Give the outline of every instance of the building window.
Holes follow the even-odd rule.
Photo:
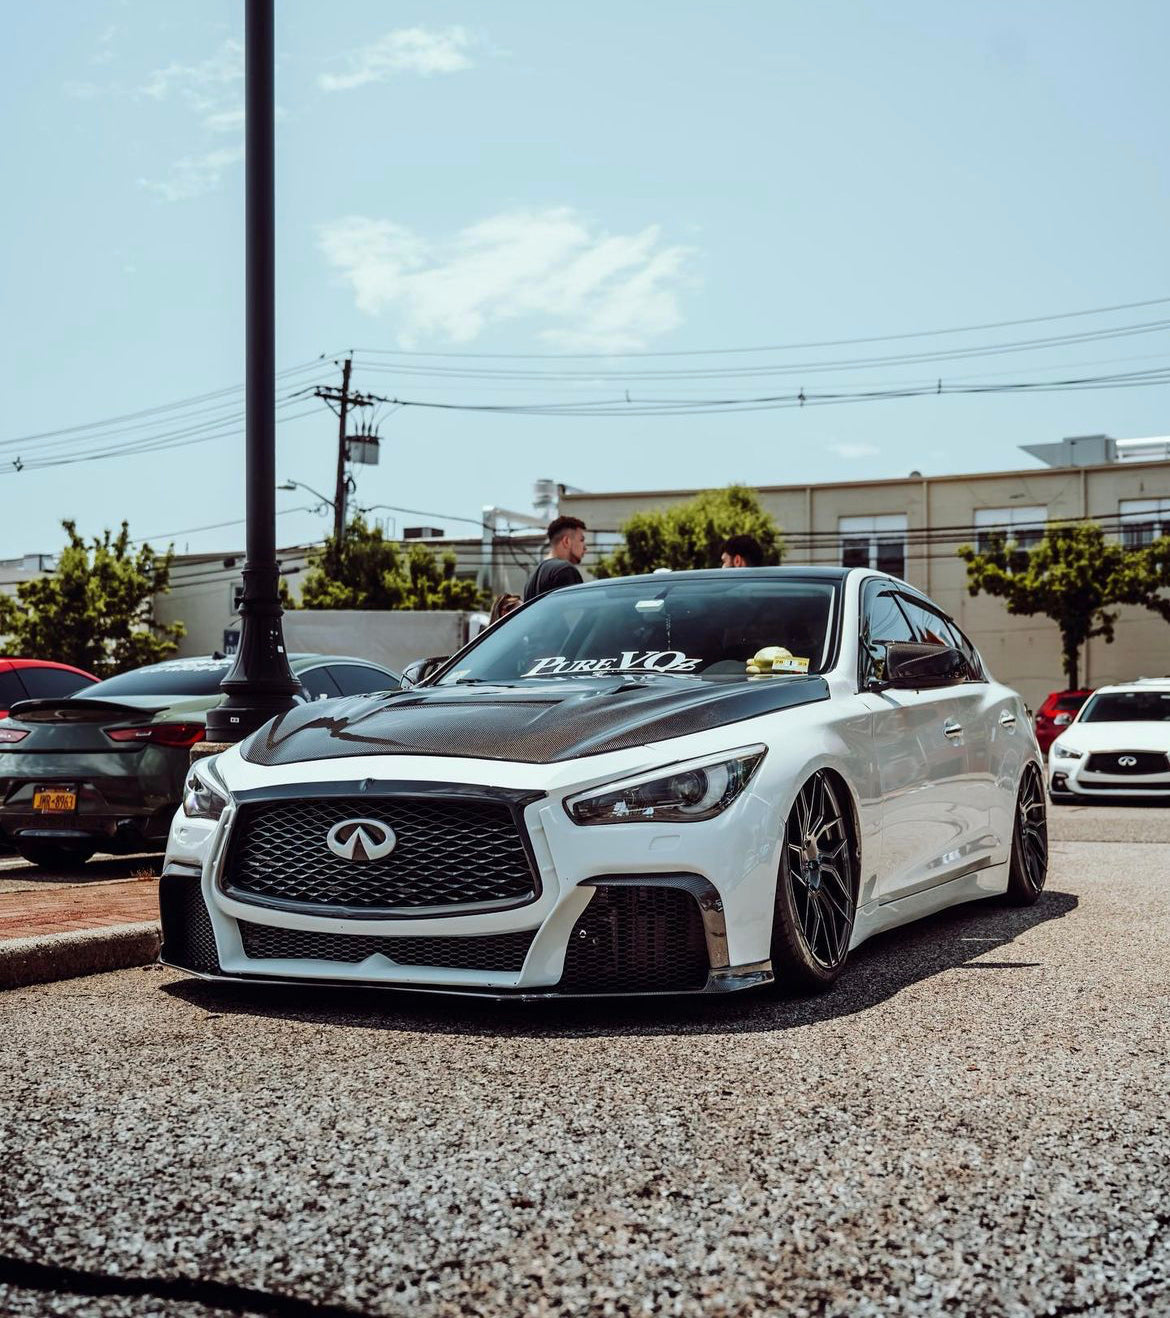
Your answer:
[[[838,526],[842,566],[874,568],[899,578],[904,577],[907,518],[905,513],[863,517],[839,517]]]
[[[1170,498],[1123,500],[1119,502],[1122,544],[1125,548],[1132,549],[1140,548],[1150,544],[1161,536],[1170,535]]]
[[[985,508],[975,510],[976,548],[980,554],[988,553],[998,539],[1015,548],[1009,564],[1014,568],[1019,567],[1026,559],[1027,552],[1036,546],[1043,537],[1048,515],[1047,506],[1038,505],[1006,508]]]

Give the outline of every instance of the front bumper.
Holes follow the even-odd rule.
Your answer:
[[[717,819],[670,828],[648,825],[583,828],[571,822],[557,801],[540,792],[523,807],[520,827],[533,869],[533,895],[508,909],[408,912],[318,908],[240,893],[231,851],[241,806],[233,803],[216,826],[176,816],[160,891],[164,964],[208,978],[255,982],[367,985],[507,997],[722,993],[769,983],[773,976],[768,956],[779,840],[767,825],[774,812],[748,793]],[[337,782],[298,787],[305,800],[339,793]]]
[[[1095,800],[1100,802],[1130,799],[1163,800],[1170,805],[1170,772],[1152,773],[1112,773],[1088,769],[1089,755],[1081,760],[1058,759],[1050,756],[1048,763],[1048,787],[1051,797],[1057,801]]]

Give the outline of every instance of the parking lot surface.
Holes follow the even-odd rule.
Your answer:
[[[158,968],[142,969],[14,991],[0,998],[5,1043],[0,1101],[0,1312],[17,1315],[408,1314],[999,1315],[1170,1314],[1170,992],[1170,812],[1115,807],[1054,809],[1050,889],[1033,910],[974,904],[875,940],[855,953],[837,990],[821,998],[521,1005],[417,996],[211,987]]]

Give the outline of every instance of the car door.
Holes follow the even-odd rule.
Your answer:
[[[948,633],[937,630],[942,614],[931,617],[932,627],[919,611],[922,605],[891,580],[875,578],[863,588],[860,693],[872,713],[882,812],[880,867],[875,893],[879,902],[892,901],[957,877],[969,864],[972,839],[986,834],[986,811],[972,790],[967,750],[966,703],[956,686],[915,690],[873,689],[884,680],[885,646],[892,642],[949,643]]]

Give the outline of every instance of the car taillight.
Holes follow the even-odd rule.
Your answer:
[[[27,730],[12,728],[0,728],[0,745],[5,744],[14,744],[24,739],[28,734]]]
[[[205,725],[194,723],[145,725],[106,729],[106,735],[116,743],[143,742],[173,748],[190,748],[205,736]]]

